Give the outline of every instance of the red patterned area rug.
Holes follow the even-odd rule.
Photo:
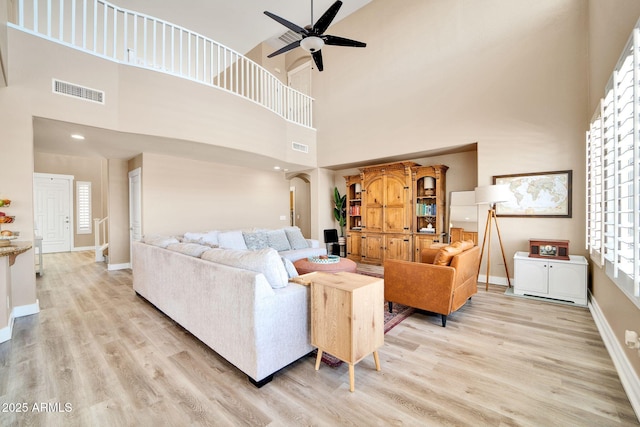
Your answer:
[[[385,301],[384,308],[384,332],[385,334],[412,314],[415,310],[414,308],[398,304],[393,304],[392,311],[390,314],[388,310],[388,305]],[[344,362],[327,353],[323,353],[321,361],[331,367],[338,367]],[[317,352],[313,350],[312,354],[314,358],[317,357]]]

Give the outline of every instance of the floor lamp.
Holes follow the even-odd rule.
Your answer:
[[[503,202],[508,200],[509,190],[507,185],[490,185],[475,187],[475,200],[477,205],[489,205],[486,222],[478,270],[478,275],[480,274],[480,270],[486,243],[487,251],[486,286],[486,290],[488,290],[491,260],[490,252],[491,250],[491,244],[492,224],[495,224],[495,228],[497,232],[499,242],[508,282],[508,286],[511,287],[509,272],[502,241],[495,210],[496,203]]]

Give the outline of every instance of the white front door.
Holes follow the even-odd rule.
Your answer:
[[[129,172],[129,202],[130,236],[130,245],[135,241],[142,241],[142,230],[141,207],[141,169],[139,168]]]
[[[72,244],[72,211],[72,198],[73,176],[49,174],[34,173],[34,208],[35,224],[42,238],[42,253],[65,252],[70,252]]]

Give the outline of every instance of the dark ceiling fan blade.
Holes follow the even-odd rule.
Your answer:
[[[310,33],[305,29],[291,22],[272,13],[264,10],[264,14],[268,16],[283,25],[291,30],[300,34],[307,35]]]
[[[300,41],[302,40],[297,40],[274,52],[268,55],[267,57],[270,58],[286,52],[300,46]]]
[[[312,53],[312,56],[317,67],[318,71],[323,71],[323,64],[322,55],[320,50],[319,50]]]
[[[326,35],[322,37],[326,45],[340,46],[355,47],[366,47],[366,43],[358,41],[340,37],[336,36]]]
[[[313,32],[316,34],[323,34],[329,26],[337,14],[342,5],[342,1],[338,0],[331,6],[325,12],[318,20],[313,26]]]

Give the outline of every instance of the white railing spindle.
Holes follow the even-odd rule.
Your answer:
[[[82,48],[86,50],[87,36],[87,27],[88,29],[87,20],[87,0],[83,0],[83,9],[82,14],[83,18],[82,37]]]
[[[71,28],[71,44],[76,44],[76,39],[75,35],[76,27],[76,0],[72,0],[71,4],[72,12],[71,23],[72,21]]]

